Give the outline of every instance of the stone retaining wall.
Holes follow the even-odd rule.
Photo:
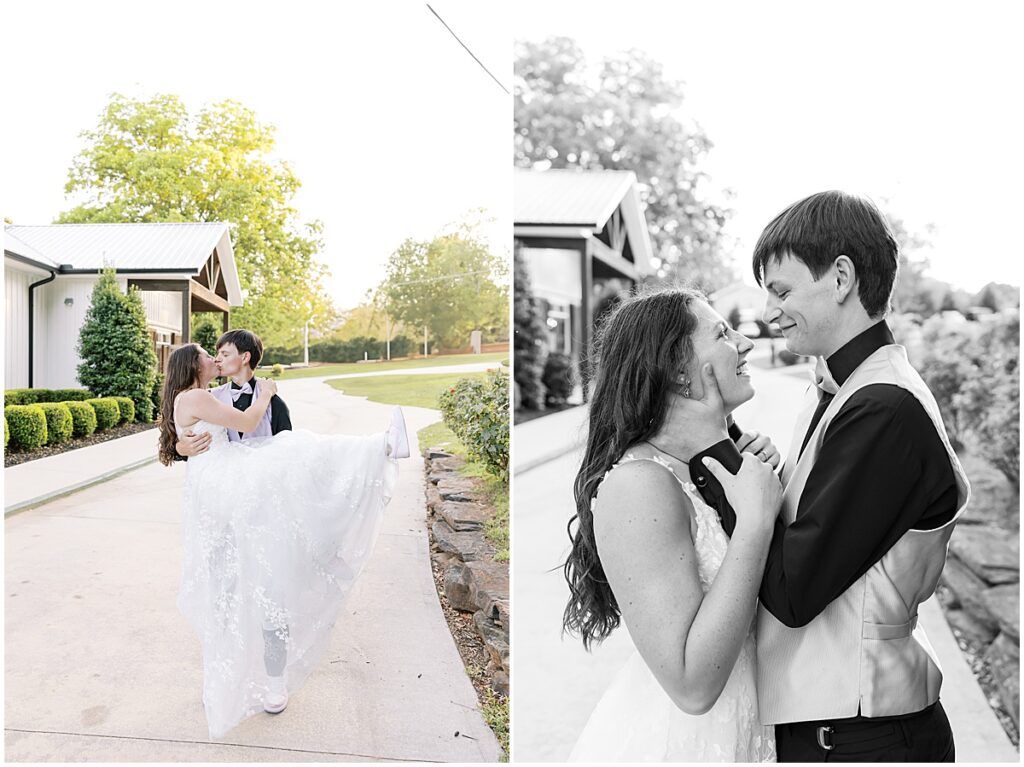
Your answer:
[[[972,524],[967,516],[955,529],[950,542],[949,554],[942,576],[942,582],[948,590],[951,598],[946,600],[946,617],[952,627],[984,649],[980,655],[989,668],[998,697],[1019,731],[1019,574],[1020,550],[1019,533],[984,524]]]
[[[444,572],[444,592],[454,609],[473,614],[474,626],[482,638],[490,656],[487,671],[494,689],[505,696],[509,695],[509,641],[510,629],[508,564],[494,561],[494,548],[484,535],[484,524],[493,512],[477,482],[458,473],[458,468],[465,463],[463,459],[431,448],[426,454],[426,500],[433,539],[431,557]]]

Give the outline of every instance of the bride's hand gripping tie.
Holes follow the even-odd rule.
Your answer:
[[[736,442],[736,446],[739,451],[749,453],[753,455],[763,462],[770,465],[773,469],[777,469],[782,458],[779,451],[770,438],[756,431],[742,433],[741,437]]]
[[[770,533],[781,506],[783,490],[780,480],[774,473],[771,465],[746,452],[742,456],[742,464],[738,473],[734,475],[715,459],[709,456],[703,458],[703,463],[714,477],[721,483],[729,503],[736,512],[736,532],[742,529],[759,534]]]

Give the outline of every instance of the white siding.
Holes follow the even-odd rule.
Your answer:
[[[171,332],[181,335],[181,312],[182,294],[177,292],[161,291],[139,291],[145,308],[148,325],[164,332]]]
[[[5,389],[26,387],[28,383],[28,288],[31,283],[43,278],[20,270],[9,261],[5,261],[5,290],[4,383]]]
[[[40,313],[37,317],[41,326],[37,334],[36,363],[34,386],[42,388],[76,388],[80,386],[77,377],[77,366],[82,362],[76,351],[80,329],[90,305],[92,290],[97,278],[93,276],[74,277],[68,276],[58,276],[57,280],[38,289],[36,299]],[[69,307],[64,301],[68,298],[73,300]]]

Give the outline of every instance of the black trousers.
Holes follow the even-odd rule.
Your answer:
[[[823,721],[782,724],[775,727],[778,762],[955,762],[955,751],[952,731],[940,701],[924,710],[903,716],[874,719],[863,717]],[[831,732],[821,732],[818,728],[831,728]]]

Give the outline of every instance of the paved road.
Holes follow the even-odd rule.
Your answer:
[[[6,519],[6,598],[5,747],[9,761],[342,761],[397,760],[478,762],[496,760],[500,749],[477,709],[477,701],[442,615],[430,572],[420,459],[403,460],[401,477],[374,554],[350,595],[323,663],[280,716],[256,715],[218,741],[209,741],[201,701],[199,642],[175,607],[180,561],[179,499],[185,467],[165,468],[156,463]],[[322,432],[370,433],[384,429],[391,407],[345,396],[315,378],[281,383],[296,426]],[[438,418],[435,410],[405,409],[410,434]]]
[[[560,636],[561,617],[568,595],[561,569],[569,547],[565,526],[573,511],[572,485],[582,454],[579,446],[552,459],[535,461],[559,452],[557,447],[584,438],[582,414],[569,411],[553,416],[532,421],[518,428],[515,440],[516,465],[528,468],[514,473],[513,556],[515,567],[513,603],[515,655],[513,757],[517,762],[564,762],[600,697],[634,649],[624,626],[591,653],[586,653],[577,638]],[[947,674],[942,697],[957,737],[958,761],[1018,761],[1018,755],[988,707],[934,600],[922,607],[921,620]],[[809,366],[768,369],[762,356],[753,374],[758,397],[735,411],[736,422],[747,429],[756,429],[773,437],[785,459],[798,402],[809,380]]]

